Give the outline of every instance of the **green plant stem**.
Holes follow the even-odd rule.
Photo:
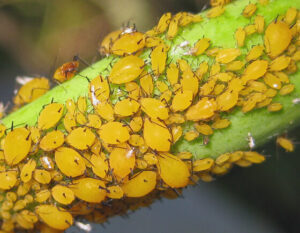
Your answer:
[[[277,96],[273,101],[280,102],[283,106],[283,110],[272,114],[265,109],[260,109],[244,114],[238,109],[223,116],[231,120],[231,126],[223,130],[217,130],[210,138],[208,145],[203,145],[199,139],[192,142],[188,142],[182,139],[172,147],[173,152],[182,151],[188,151],[192,152],[195,158],[216,157],[223,153],[238,150],[249,150],[247,138],[249,132],[255,140],[257,145],[261,145],[274,136],[290,128],[297,126],[300,122],[300,109],[297,104],[293,104],[293,100],[300,97],[300,72],[290,75],[291,82],[295,85],[295,91],[288,96]],[[192,57],[184,54],[188,49],[179,46],[183,41],[187,41],[192,45],[198,40],[203,37],[210,38],[214,47],[232,48],[237,46],[234,37],[234,32],[239,27],[243,27],[248,24],[253,22],[253,18],[249,20],[242,16],[241,13],[245,6],[249,4],[249,0],[239,0],[234,2],[226,7],[225,13],[220,17],[213,19],[207,19],[205,16],[203,21],[183,28],[172,42],[168,42],[171,46],[168,56],[168,61],[175,61],[178,59],[186,59],[195,68],[201,61],[206,60],[210,61],[207,56]],[[36,125],[37,120],[39,113],[44,105],[49,104],[52,100],[62,103],[71,98],[75,100],[80,96],[87,96],[88,92],[88,82],[85,76],[91,79],[100,74],[106,77],[109,73],[110,65],[116,58],[111,56],[101,60],[84,70],[78,75],[69,81],[57,86],[35,101],[12,113],[3,119],[3,123],[9,128],[13,121],[15,126],[30,125]],[[263,15],[267,24],[274,20],[278,15],[282,14],[290,7],[300,8],[300,0],[273,0],[266,6],[257,5],[258,9],[256,14]],[[244,56],[252,45],[263,44],[263,35],[254,34],[248,37],[245,45],[241,50]],[[149,60],[150,51],[146,51],[142,56]],[[186,122],[185,129],[188,129],[190,124]],[[253,3],[257,3],[257,0],[252,0]],[[119,88],[114,85],[112,89]]]

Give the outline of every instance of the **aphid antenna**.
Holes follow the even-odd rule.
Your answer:
[[[188,178],[196,185],[201,185],[191,176]]]
[[[83,58],[78,55],[80,54],[78,54],[73,57],[73,61],[79,61],[85,65],[87,67],[92,67],[90,68],[94,69],[94,67],[84,59]]]
[[[174,192],[178,197],[179,198],[184,198],[184,196],[178,192],[179,191],[175,188],[170,188],[173,192],[174,190]]]
[[[77,75],[86,79],[88,79],[86,80],[90,83],[91,80],[86,76],[82,75],[80,73],[78,74]]]

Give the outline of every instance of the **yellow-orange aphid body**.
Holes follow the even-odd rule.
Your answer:
[[[295,85],[293,84],[288,84],[284,86],[280,89],[279,94],[282,95],[287,95],[294,91],[295,87]]]
[[[66,139],[66,142],[73,147],[80,150],[85,150],[92,146],[95,140],[95,135],[89,128],[85,127],[78,127],[70,132]]]
[[[194,47],[192,49],[192,54],[197,56],[203,54],[207,49],[210,45],[210,39],[208,38],[203,38],[201,39],[195,43]]]
[[[249,4],[244,8],[243,12],[243,16],[247,18],[251,17],[255,12],[257,8],[257,6],[255,4],[251,3]]]
[[[238,92],[236,91],[225,91],[225,92],[218,96],[216,100],[218,108],[221,111],[227,111],[229,110],[237,104],[238,100]]]
[[[102,125],[98,133],[102,141],[103,140],[105,143],[110,144],[117,144],[121,143],[126,142],[129,138],[130,137],[128,129],[127,130],[126,126],[119,122],[109,122],[103,125]]]
[[[195,125],[194,126],[197,131],[203,135],[209,135],[213,134],[213,130],[210,125],[202,123],[201,124],[195,123]]]
[[[51,180],[51,175],[48,171],[41,169],[35,169],[34,172],[33,176],[36,181],[41,184],[49,184]]]
[[[140,106],[138,102],[129,98],[127,98],[125,99],[120,101],[115,104],[114,110],[115,114],[121,116],[121,117],[125,117],[130,116],[137,112]]]
[[[284,20],[288,25],[291,25],[295,20],[297,16],[298,12],[296,8],[290,7],[292,8],[289,8],[286,12],[286,14]]]
[[[23,168],[21,170],[20,176],[21,180],[25,183],[31,180],[33,171],[34,171],[36,167],[36,163],[35,160],[31,159],[23,166]]]
[[[269,86],[272,88],[277,89],[277,90],[281,89],[282,84],[281,83],[280,79],[276,76],[271,73],[266,73],[264,77],[264,82]]]
[[[143,33],[139,32],[133,32],[129,33],[125,33],[119,36],[114,42],[111,47],[111,53],[121,56],[134,54],[145,47],[145,37]]]
[[[5,190],[11,190],[9,189],[13,188],[17,181],[17,173],[14,171],[1,171],[0,174],[0,181],[1,179],[0,185],[0,189]]]
[[[257,46],[253,46],[247,55],[246,58],[247,61],[255,60],[257,59],[263,54],[264,48],[262,45],[255,45]]]
[[[139,173],[128,181],[123,185],[122,186],[124,193],[127,197],[142,197],[146,195],[152,191],[155,188],[156,184],[156,173],[152,171],[144,171],[140,173]]]
[[[268,61],[264,60],[255,60],[255,61],[248,65],[246,68],[242,77],[243,83],[245,84],[250,80],[256,80],[264,75],[267,71],[268,65]]]
[[[223,49],[219,50],[216,57],[216,61],[220,63],[224,63],[224,64],[228,63],[232,61],[241,54],[241,51],[239,49],[233,48],[229,48],[227,49]]]
[[[83,174],[86,168],[86,166],[84,160],[80,154],[73,149],[65,147],[59,147],[55,152],[55,161],[57,165],[61,172],[67,176],[72,177],[74,177],[79,176]]]
[[[64,110],[64,105],[59,103],[51,103],[44,107],[42,111],[40,112],[38,120],[38,128],[42,130],[46,130],[55,126],[61,118],[63,114]]]
[[[167,33],[166,37],[171,40],[172,39],[175,37],[178,31],[178,17],[173,17],[170,21],[169,27]]]
[[[105,199],[106,195],[106,187],[104,182],[100,180],[91,178],[80,178],[82,179],[74,180],[72,183],[68,188],[72,189],[76,197],[84,201],[91,203],[99,203],[103,201]]]
[[[153,93],[153,88],[154,88],[152,76],[149,74],[147,74],[143,76],[140,79],[140,85],[143,91],[147,96],[151,96]]]
[[[68,62],[63,64],[63,65],[56,69],[56,70],[53,76],[53,79],[61,83],[71,79],[72,78],[73,78],[77,71],[79,64],[79,62],[77,61],[71,61],[73,62]]]
[[[280,136],[281,137],[277,137],[276,142],[279,145],[283,148],[288,152],[290,152],[294,151],[294,145],[291,140],[288,139],[284,137]]]
[[[182,160],[171,154],[167,153],[162,153],[158,155],[158,163],[157,165],[159,174],[164,182],[169,186],[172,188],[180,188],[184,187],[188,184],[189,180],[190,174],[189,170],[187,166]]]
[[[43,77],[40,78],[34,78],[28,82],[23,85],[18,91],[15,97],[14,98],[14,104],[18,105],[22,105],[28,103],[29,103],[38,98],[44,94],[50,89],[49,80]]]
[[[211,158],[204,158],[206,159],[202,159],[193,161],[193,171],[196,172],[205,171],[211,169],[214,164],[214,160]]]
[[[172,101],[172,103],[171,107],[172,111],[176,112],[178,111],[182,111],[186,109],[191,105],[193,98],[193,92],[188,90],[181,92],[176,93]]]
[[[122,188],[121,187],[117,185],[115,185],[107,187],[107,197],[114,199],[120,199],[124,196],[124,192]]]
[[[169,151],[171,144],[171,134],[168,129],[164,124],[164,123],[157,120],[151,119],[146,118],[144,124],[144,129],[143,134],[145,142],[148,146],[154,150],[161,151]]]
[[[167,52],[169,48],[164,44],[161,44],[154,48],[151,54],[151,66],[153,71],[156,76],[158,76],[163,73],[166,67]]]
[[[133,169],[135,165],[135,154],[134,150],[127,146],[121,144],[120,147],[117,147],[112,150],[109,157],[109,161],[110,167],[113,171],[113,172],[117,177],[121,179],[128,175]]]
[[[105,37],[101,43],[100,48],[99,50],[102,55],[107,55],[111,53],[111,46],[112,46],[114,41],[119,37],[122,32],[122,30],[118,30],[114,31],[110,33]]]
[[[254,151],[247,151],[243,153],[245,154],[244,155],[243,159],[252,163],[261,163],[265,161],[265,156],[262,155]]]
[[[283,55],[281,56],[280,56],[275,59],[270,63],[269,70],[272,71],[279,71],[283,70],[288,67],[289,63],[290,65],[291,58],[287,56]]]
[[[168,113],[168,109],[162,101],[152,98],[144,98],[140,100],[141,105],[141,109],[150,117],[154,119],[159,119],[163,120],[167,119],[169,115]]]
[[[116,62],[111,70],[109,77],[110,82],[116,84],[121,84],[133,81],[134,80],[141,74],[144,68],[144,60],[136,56],[131,55],[120,59],[117,63]]]
[[[235,33],[235,38],[237,42],[237,44],[239,47],[243,47],[244,45],[245,40],[246,36],[246,33],[244,29],[242,28],[238,28]]]
[[[214,99],[210,99],[207,97],[203,97],[205,98],[200,99],[196,104],[191,106],[187,111],[185,115],[187,119],[188,120],[195,121],[204,120],[209,118],[212,117],[217,109],[217,105],[215,100]]]
[[[255,18],[255,23],[254,21],[257,33],[263,33],[264,31],[265,24],[264,17],[260,15],[257,15]]]
[[[283,108],[282,104],[278,103],[273,103],[269,104],[267,109],[268,109],[269,112],[275,112],[279,111]]]
[[[155,26],[155,31],[159,34],[164,32],[166,31],[168,27],[172,16],[170,12],[166,12],[168,13],[163,14],[159,20],[159,21],[156,27]]]
[[[65,186],[61,185],[56,185],[52,188],[51,192],[54,199],[59,203],[65,205],[71,204],[75,198],[74,193],[71,189]]]
[[[4,144],[4,153],[5,159],[7,164],[11,165],[15,165],[17,164],[25,158],[28,154],[30,150],[31,146],[31,140],[30,131],[25,128],[17,128],[8,133],[5,139]]]
[[[64,135],[61,131],[55,130],[50,132],[49,132],[41,139],[40,144],[40,148],[44,150],[45,151],[50,151],[55,149],[61,146],[64,142]]]
[[[93,105],[95,106],[99,104],[99,103],[106,102],[108,99],[110,95],[110,91],[108,83],[106,79],[100,76],[98,76],[92,80],[89,84],[89,97],[92,104]]]
[[[286,50],[290,43],[292,38],[292,34],[287,23],[280,21],[275,21],[268,25],[268,26],[265,32],[264,43],[265,43],[266,51],[271,58],[274,58],[281,54],[285,50]]]
[[[206,16],[209,18],[215,18],[223,14],[225,10],[226,9],[222,6],[217,6],[212,8],[207,12]]]
[[[73,223],[73,218],[71,214],[63,208],[59,208],[53,205],[40,205],[35,208],[35,211],[37,214],[42,220],[44,222],[51,227],[56,229],[63,230],[64,230],[70,227]]]

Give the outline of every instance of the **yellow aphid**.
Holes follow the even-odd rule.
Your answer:
[[[139,173],[132,178],[124,184],[122,186],[124,193],[127,197],[142,197],[146,195],[151,192],[155,188],[156,184],[156,173],[152,171],[141,171],[143,172]]]
[[[160,97],[160,101],[162,101],[166,103],[170,103],[169,102],[171,99],[173,94],[172,91],[168,90],[164,92],[163,92]]]
[[[157,89],[162,93],[168,90],[168,85],[163,81],[156,81],[155,86],[156,84]]]
[[[269,88],[265,93],[266,96],[269,97],[275,97],[277,95],[277,91],[271,88]]]
[[[6,126],[2,124],[0,124],[0,138],[5,134],[6,130]]]
[[[195,121],[204,120],[209,118],[212,117],[217,109],[217,104],[215,100],[214,99],[210,99],[207,97],[203,97],[205,98],[200,99],[196,104],[191,106],[187,111],[185,115],[187,120]]]
[[[276,76],[271,73],[266,73],[264,77],[264,82],[269,86],[272,88],[277,89],[277,90],[281,89],[282,85],[280,79]]]
[[[201,39],[195,43],[194,47],[190,50],[192,50],[192,54],[196,56],[203,54],[207,49],[210,45],[210,39],[208,38],[203,38]]]
[[[215,18],[223,14],[225,10],[226,9],[222,6],[217,6],[212,8],[207,12],[206,16],[209,18]]]
[[[224,90],[226,86],[224,85],[226,84],[221,83],[220,84],[216,84],[213,91],[213,94],[216,95],[216,96],[221,94]]]
[[[249,87],[249,88],[254,91],[260,92],[264,92],[263,93],[267,91],[267,86],[262,82],[251,80],[247,83]]]
[[[5,194],[7,200],[13,202],[15,202],[17,199],[17,194],[14,192],[7,192],[6,195]]]
[[[101,155],[99,155],[93,154],[90,161],[92,165],[92,169],[95,174],[99,177],[104,179],[106,176],[109,169],[108,167],[108,163],[106,158],[104,154],[102,152]]]
[[[128,93],[128,97],[134,100],[138,101],[139,97],[140,99],[141,93],[141,89],[139,85],[135,82],[130,82],[125,84],[125,88]]]
[[[293,84],[288,84],[284,86],[280,89],[279,94],[285,96],[283,95],[287,95],[294,91],[295,87],[295,85]]]
[[[199,135],[199,133],[195,131],[189,131],[185,133],[184,138],[184,139],[188,141],[192,141],[196,139]]]
[[[146,161],[142,159],[136,159],[136,168],[141,170],[145,170],[146,169],[148,165]]]
[[[119,37],[122,32],[122,30],[118,30],[114,31],[110,33],[105,37],[101,43],[100,48],[100,50],[99,48],[101,54],[103,55],[107,55],[111,53],[111,46],[112,46],[114,41]]]
[[[144,129],[143,134],[145,142],[148,146],[154,150],[159,151],[169,151],[171,144],[171,138],[172,140],[171,134],[168,129],[164,124],[164,123],[157,120],[151,119],[146,118],[144,124]]]
[[[239,160],[244,156],[244,152],[242,151],[234,151],[236,152],[229,153],[229,157],[230,157],[228,161],[229,163],[233,163]]]
[[[87,109],[87,104],[86,97],[82,96],[80,96],[77,101],[77,106],[78,110],[82,113],[85,113]]]
[[[214,164],[214,160],[211,158],[203,158],[205,159],[201,159],[193,161],[193,171],[196,172],[205,171],[211,169]]]
[[[286,12],[286,14],[284,19],[285,23],[288,23],[286,24],[291,25],[293,23],[297,16],[298,12],[296,8],[290,7],[292,8],[289,8]]]
[[[243,61],[235,61],[228,63],[226,66],[226,70],[229,71],[236,71],[241,70],[244,66],[245,65]]]
[[[111,53],[121,56],[129,55],[133,54],[142,49],[145,47],[145,37],[143,33],[139,32],[133,32],[129,33],[125,33],[120,35],[113,43],[111,47]]]
[[[205,135],[209,135],[213,134],[213,130],[210,125],[203,123],[196,123],[195,122],[194,127],[200,134]]]
[[[256,80],[264,75],[267,71],[268,65],[268,61],[264,60],[256,60],[247,66],[241,79],[242,79],[244,84],[245,84],[250,80]]]
[[[171,63],[168,67],[166,72],[167,78],[170,84],[173,85],[177,83],[178,81],[179,74],[179,70],[177,66],[175,65],[177,64]]]
[[[141,129],[143,125],[143,119],[140,117],[133,117],[129,124],[129,126],[133,132],[139,132]]]
[[[35,213],[27,210],[22,210],[24,211],[21,211],[20,215],[27,221],[32,223],[36,223],[38,220],[38,218]]]
[[[78,112],[75,113],[75,118],[76,122],[80,125],[84,125],[88,122],[87,121],[86,117],[84,113],[78,111]]]
[[[135,146],[137,147],[142,146],[144,145],[144,141],[143,137],[137,134],[132,134],[131,136],[130,134],[130,138],[129,141],[128,141],[130,145]]]
[[[296,61],[299,61],[300,59],[300,50],[298,51],[297,51],[293,54],[292,59]]]
[[[68,188],[72,189],[76,197],[84,201],[91,203],[99,203],[103,201],[105,199],[106,195],[106,187],[104,182],[100,180],[91,178],[80,178],[82,179],[74,180],[72,183]]]
[[[167,29],[170,23],[171,18],[172,16],[170,12],[166,12],[168,13],[163,14],[159,20],[159,21],[156,27],[155,26],[155,31],[159,34],[165,32]]]
[[[184,73],[183,71],[182,77],[180,81],[182,91],[184,92],[188,91],[192,91],[194,97],[198,92],[199,81],[198,78],[191,72],[185,71]]]
[[[18,211],[24,209],[26,207],[27,203],[25,200],[20,200],[16,201],[16,202],[13,208],[14,211]]]
[[[222,118],[217,119],[214,123],[213,121],[212,128],[217,129],[227,128],[230,124],[230,121],[227,119],[220,119]]]
[[[97,113],[105,120],[109,121],[113,121],[114,119],[114,112],[113,108],[111,104],[107,102],[103,102],[99,103],[96,107],[95,105],[94,108],[96,112]]]
[[[221,166],[222,165],[230,159],[230,155],[229,153],[225,153],[220,155],[216,158],[215,162],[216,164]]]
[[[32,174],[36,167],[36,161],[32,159],[30,159],[23,167],[21,170],[20,176],[21,180],[25,183],[30,181],[32,177]]]
[[[35,180],[41,184],[49,184],[51,180],[51,176],[49,172],[45,170],[39,169],[35,169],[34,172],[33,176]]]
[[[172,103],[171,108],[173,112],[182,111],[186,109],[191,105],[193,98],[193,92],[188,90],[181,92],[176,93],[172,101]]]
[[[52,197],[59,203],[65,205],[71,204],[74,200],[75,199],[74,192],[69,188],[65,186],[61,185],[55,185],[51,190]]]
[[[92,104],[92,105],[96,106],[100,103],[105,102],[109,99],[110,94],[110,90],[108,82],[106,79],[99,75],[95,78],[89,83],[89,97]]]
[[[25,158],[28,154],[30,150],[31,146],[31,140],[30,131],[25,128],[16,128],[7,134],[7,135],[4,142],[4,146],[3,146],[6,163],[12,166],[17,164]]]
[[[19,196],[23,196],[25,195],[30,191],[32,184],[31,182],[23,183],[24,182],[20,183],[17,189],[17,195]]]
[[[246,151],[248,152],[244,152],[244,154],[243,159],[252,163],[261,163],[265,161],[265,156],[262,155],[256,152],[252,151]]]
[[[64,105],[59,103],[51,103],[43,108],[43,109],[40,113],[38,119],[38,128],[42,130],[46,130],[55,126],[61,118],[63,114],[64,110]]]
[[[217,62],[221,63],[226,64],[232,61],[241,54],[241,53],[240,49],[233,48],[230,48],[226,49],[220,49],[217,54],[216,59]]]
[[[261,56],[262,56],[264,50],[264,46],[260,45],[256,45],[255,47],[254,45],[248,53],[246,57],[246,60],[249,61],[255,60],[259,58]]]
[[[215,47],[213,48],[212,48],[206,51],[206,55],[208,56],[215,57],[220,49],[221,48]]]
[[[54,163],[51,157],[47,156],[41,156],[39,159],[40,162],[43,168],[47,170],[53,170],[54,168]]]
[[[234,91],[238,92],[241,91],[244,87],[244,86],[241,79],[239,78],[235,78],[231,80],[228,84],[227,90],[230,91]]]
[[[143,155],[143,159],[147,162],[148,165],[153,165],[157,164],[158,161],[157,156],[152,153],[147,153]]]
[[[53,228],[61,230],[64,230],[70,227],[73,223],[73,218],[71,214],[66,210],[62,208],[59,208],[53,205],[40,205],[36,207],[35,208],[35,212],[44,223]]]
[[[164,44],[161,44],[154,48],[151,54],[151,64],[152,70],[154,73],[154,75],[158,76],[163,73],[166,67],[166,63],[168,47]]]
[[[264,6],[268,4],[269,2],[269,0],[259,0],[259,3]]]
[[[96,114],[88,114],[88,121],[87,126],[95,129],[100,129],[100,128],[102,124],[101,118]]]
[[[265,32],[264,42],[265,44],[266,50],[268,54],[271,58],[274,58],[281,54],[283,51],[287,49],[290,43],[292,38],[292,34],[290,28],[289,30],[289,25],[284,22],[280,21],[276,21],[269,24]]]
[[[240,27],[240,28],[237,29],[235,33],[235,38],[237,42],[238,47],[243,47],[244,45],[245,40],[246,36],[246,33],[244,29]]]
[[[180,188],[184,187],[188,184],[189,180],[190,174],[189,170],[187,166],[182,160],[171,154],[167,153],[162,153],[156,158],[158,158],[158,162],[157,166],[158,168],[158,172],[160,176],[165,183],[172,188]]]
[[[0,189],[5,190],[11,190],[9,189],[13,188],[17,181],[17,173],[14,171],[1,171],[0,174],[0,181],[1,179],[0,185]]]
[[[191,160],[193,156],[193,154],[189,152],[181,152],[176,155],[176,156],[182,160]]]
[[[49,89],[50,88],[49,81],[47,78],[42,77],[40,78],[34,78],[22,86],[19,90],[14,98],[13,102],[17,105],[21,105],[32,102],[34,100],[45,94]]]
[[[168,113],[168,109],[162,101],[152,98],[143,98],[140,100],[141,108],[149,117],[150,117],[154,119],[159,119],[163,120],[167,119],[169,115]]]
[[[50,151],[55,149],[61,146],[64,142],[64,135],[61,131],[55,130],[50,132],[49,132],[41,139],[40,144],[40,148],[44,150],[45,151]]]
[[[268,98],[270,97],[266,98],[265,100],[258,103],[256,105],[257,108],[262,108],[267,106],[272,102],[272,98]]]
[[[143,91],[147,96],[151,96],[153,93],[153,88],[154,88],[152,76],[149,74],[144,75],[141,79],[140,77],[140,85]]]
[[[110,82],[114,84],[121,84],[130,82],[134,80],[141,74],[144,69],[144,60],[136,56],[131,55],[120,59],[117,63],[114,64],[111,70],[109,77]]]
[[[59,147],[55,152],[55,160],[56,164],[62,173],[66,175],[67,176],[74,177],[79,176],[83,174],[86,168],[86,166],[84,160],[80,154],[73,149],[66,147]]]
[[[70,132],[67,137],[66,140],[67,143],[73,147],[80,150],[85,150],[92,146],[94,142],[96,137],[95,135],[89,128],[85,127],[78,127]]]
[[[166,34],[167,39],[173,39],[176,35],[178,31],[178,21],[179,21],[177,17],[173,17],[170,21],[169,27],[167,32],[167,36]]]
[[[293,74],[293,73],[297,72],[298,68],[295,61],[293,60],[291,60],[291,61],[288,67],[287,66],[287,71],[289,74]]]
[[[294,150],[294,145],[292,141],[284,137],[280,137],[282,136],[278,137],[277,136],[276,143],[279,145],[283,148],[288,152],[293,152]]]
[[[67,132],[71,132],[74,127],[75,129],[76,124],[77,126],[76,121],[74,115],[68,112],[67,112],[65,116],[64,115],[63,123],[65,128]]]
[[[269,112],[273,112],[280,111],[282,108],[283,107],[282,104],[278,103],[272,103],[270,104],[269,104],[267,109],[268,109]]]
[[[109,159],[110,168],[112,169],[114,174],[119,178],[121,179],[128,175],[133,169],[135,165],[135,153],[133,149],[125,145],[118,147],[114,148],[110,154]]]
[[[217,74],[213,77],[216,79],[222,82],[227,82],[231,80],[234,76],[232,73],[226,72],[222,72]]]
[[[236,91],[231,91],[227,90],[222,94],[218,96],[217,95],[216,101],[218,110],[223,111],[227,111],[234,107],[237,104],[238,100],[238,92]]]
[[[287,56],[283,55],[281,56],[280,56],[273,60],[272,61],[269,66],[269,70],[272,71],[280,71],[288,67],[289,64],[291,60],[291,58]]]
[[[179,126],[173,126],[171,129],[172,136],[173,140],[173,143],[177,142],[182,135],[183,129],[182,131],[182,127],[178,125]]]
[[[201,63],[195,73],[198,79],[201,80],[206,73],[207,73],[208,69],[208,67],[209,67],[207,62],[205,61]]]
[[[255,33],[257,29],[256,30],[256,25],[254,24],[250,24],[246,26],[245,25],[244,29],[247,36],[249,36]]]
[[[255,4],[251,3],[249,4],[244,8],[243,13],[242,13],[244,17],[248,18],[252,16],[255,12],[257,10],[257,6]]]
[[[25,229],[29,230],[34,228],[34,224],[33,223],[26,220],[21,214],[17,213],[14,217],[15,217],[15,221],[17,222],[19,226]]]
[[[257,15],[255,18],[254,22],[256,29],[257,33],[263,33],[264,31],[265,24],[264,17],[260,15]]]
[[[130,137],[128,129],[122,123],[118,122],[109,122],[101,126],[100,130],[98,130],[98,134],[99,134],[101,140],[108,144],[117,144],[121,143],[126,142],[129,138]]]
[[[120,199],[124,196],[124,192],[122,188],[121,187],[117,185],[115,185],[107,187],[107,197],[114,199]]]
[[[75,114],[76,106],[75,102],[71,99],[68,99],[65,104],[66,107],[68,112],[72,114]]]
[[[211,173],[218,175],[222,175],[228,172],[229,170],[232,166],[232,164],[228,163],[226,163],[224,164],[220,166],[221,165],[216,165],[211,169]]]

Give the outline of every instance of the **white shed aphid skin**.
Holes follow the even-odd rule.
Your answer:
[[[87,223],[79,222],[80,221],[75,221],[75,226],[79,228],[79,229],[84,231],[85,232],[89,232],[93,229],[92,228],[91,224]]]
[[[295,104],[299,104],[300,102],[300,98],[296,98],[292,100],[292,103]]]
[[[256,144],[255,145],[255,140],[252,135],[251,132],[248,132],[247,138],[248,144],[248,145],[251,150],[255,148]]]

